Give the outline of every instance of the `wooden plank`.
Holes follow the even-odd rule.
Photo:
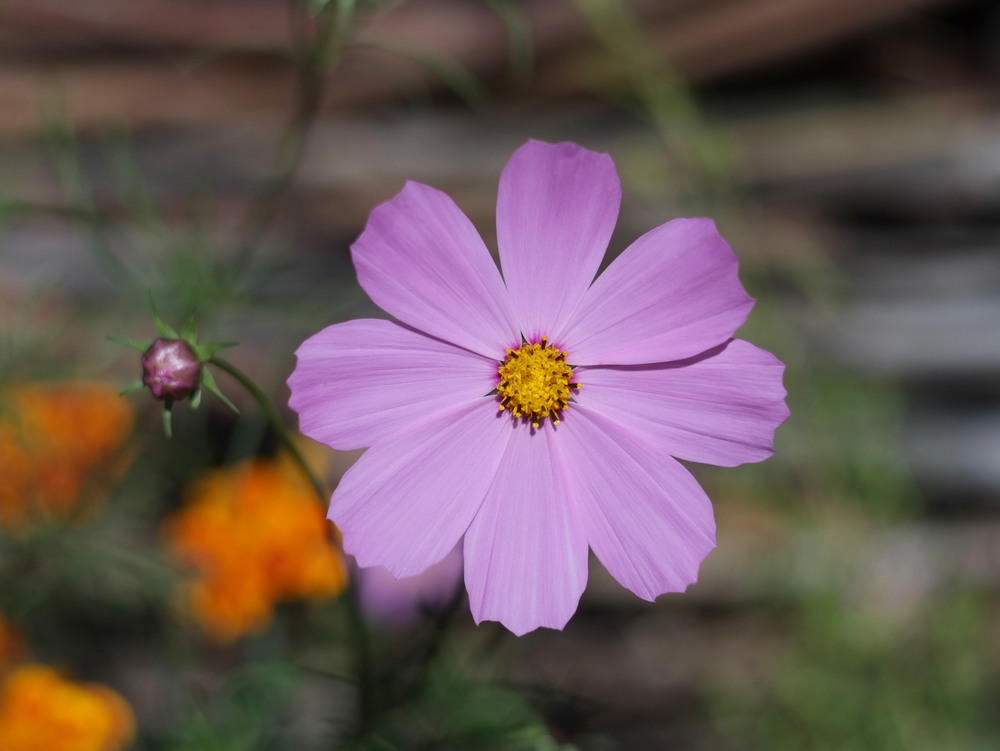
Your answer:
[[[823,46],[920,10],[952,4],[954,0],[715,0],[694,6],[684,15],[678,15],[661,24],[655,33],[661,47],[688,80],[699,81],[714,79],[727,74],[768,63]]]
[[[19,49],[42,48],[85,43],[90,45],[109,44],[127,45],[132,48],[167,45],[194,48],[218,47],[231,48],[274,48],[283,46],[287,37],[288,23],[287,3],[282,0],[86,0],[82,2],[70,0],[8,0],[0,30],[0,42],[6,50],[13,46]]]
[[[21,61],[0,68],[0,136],[36,132],[44,125],[37,103],[40,91],[62,90],[76,128],[124,121],[137,126],[215,121],[220,118],[256,117],[272,109],[277,117],[285,111],[292,73],[289,64],[277,58],[224,60],[190,70],[191,57],[183,50],[280,50],[286,46],[287,25],[284,4],[275,0],[86,0],[13,0],[6,6],[0,41],[8,55],[20,51]],[[918,9],[945,4],[950,0],[713,0],[673,3],[639,0],[634,7],[649,26],[654,40],[682,73],[695,82],[714,79],[838,39]],[[508,63],[508,37],[499,16],[486,5],[450,0],[416,0],[373,18],[360,35],[361,43],[389,42],[457,60],[481,77],[499,74]],[[585,25],[570,0],[535,0],[524,5],[539,62],[536,93],[564,96],[586,90],[593,64],[581,69],[581,59],[592,60],[594,52]],[[325,106],[329,109],[358,108],[402,96],[394,80],[403,79],[418,87],[441,87],[435,75],[415,63],[370,48],[353,52],[328,82]],[[133,52],[124,60],[101,59],[101,45],[124,45]],[[576,48],[581,53],[567,56],[555,53]],[[41,54],[68,45],[61,55]],[[71,54],[83,46],[87,55]]]

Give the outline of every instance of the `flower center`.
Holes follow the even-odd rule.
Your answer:
[[[498,367],[500,382],[497,388],[497,395],[500,400],[499,411],[509,410],[513,417],[530,419],[532,426],[537,429],[544,418],[551,417],[553,425],[559,425],[558,414],[567,408],[572,395],[570,390],[578,390],[581,386],[573,380],[573,370],[566,362],[567,352],[548,345],[546,337],[542,337],[540,342],[523,344],[517,349],[508,349],[504,360]]]

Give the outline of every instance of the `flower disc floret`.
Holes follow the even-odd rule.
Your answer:
[[[537,429],[545,418],[550,417],[554,426],[559,424],[559,416],[569,405],[573,390],[578,390],[580,386],[574,380],[572,367],[566,362],[567,352],[548,344],[547,337],[542,337],[539,342],[522,344],[518,349],[508,349],[506,358],[498,368],[500,382],[497,388],[497,394],[500,401],[499,411],[508,410],[514,418],[525,418],[531,421],[532,427]]]

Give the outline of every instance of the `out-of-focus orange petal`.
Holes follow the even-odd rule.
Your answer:
[[[194,614],[208,633],[225,641],[261,628],[270,619],[276,601],[294,598],[326,599],[340,593],[346,585],[347,571],[339,547],[312,488],[294,465],[284,459],[248,461],[231,468],[212,472],[192,485],[185,498],[185,507],[165,524],[167,543],[176,557],[194,569],[196,577],[187,600]]]
[[[109,721],[104,750],[109,751],[114,751],[128,745],[134,737],[136,732],[136,720],[131,706],[120,694],[106,686],[99,684],[86,684],[85,688],[94,696],[103,702]]]
[[[79,684],[65,679],[54,670],[46,666],[29,664],[17,668],[10,672],[0,688],[0,749],[7,751],[119,751],[134,737],[135,725],[131,709],[125,700],[110,688],[94,684]]]
[[[4,407],[0,411],[0,464],[4,469],[0,482],[0,522],[17,529],[38,515],[49,515],[64,519],[76,514],[84,489],[102,487],[125,467],[123,445],[133,426],[133,413],[129,404],[107,385],[95,382],[80,381],[24,384],[7,387],[0,397]]]
[[[267,586],[251,571],[243,575],[230,569],[203,576],[188,585],[188,604],[197,620],[206,633],[218,642],[229,642],[248,634],[260,631],[270,623],[273,613],[273,600]]]

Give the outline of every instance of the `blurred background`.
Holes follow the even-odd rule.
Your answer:
[[[0,520],[0,747],[5,751],[137,748],[237,751],[352,747],[378,749],[978,750],[1000,748],[1000,19],[996,3],[978,0],[8,0],[0,16]],[[139,354],[107,337],[147,342],[157,335],[150,303],[177,328],[194,315],[200,341],[238,341],[225,355],[269,393],[294,431],[284,383],[301,339],[334,321],[380,314],[356,285],[348,250],[371,209],[414,178],[450,193],[494,248],[496,181],[507,157],[528,138],[573,142],[613,155],[625,185],[622,214],[608,259],[645,231],[676,216],[713,216],[741,259],[741,278],[758,304],[741,334],[784,360],[792,417],[778,432],[774,459],[734,469],[691,466],[716,504],[719,543],[690,591],[648,604],[621,588],[595,563],[578,613],[562,633],[542,630],[517,639],[494,624],[473,625],[465,603],[450,599],[455,574],[441,573],[416,608],[373,608],[368,633],[353,628],[344,592],[345,565],[323,541],[322,509],[288,466],[258,404],[223,372],[216,379],[239,413],[207,393],[199,410],[178,402],[169,441],[149,392],[116,396],[139,376]],[[308,449],[310,461],[332,484],[356,456]],[[353,681],[360,648],[387,683]],[[380,711],[355,720],[369,689]]]

